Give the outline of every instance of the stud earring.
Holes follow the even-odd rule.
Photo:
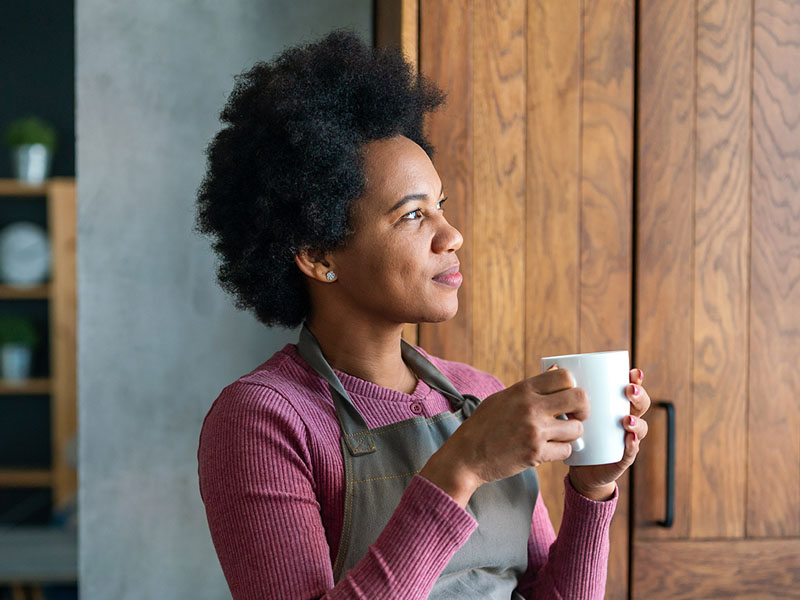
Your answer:
[[[334,271],[328,271],[326,274],[326,278],[328,281],[332,281],[334,280],[336,276]]]

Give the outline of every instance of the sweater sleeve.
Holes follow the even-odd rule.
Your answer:
[[[317,485],[312,468],[306,428],[299,416],[277,393],[266,387],[237,383],[224,389],[204,420],[198,452],[198,474],[210,532],[224,574],[235,600],[262,600],[266,598],[426,598],[441,571],[478,526],[475,520],[446,494],[422,477],[414,477],[381,535],[362,560],[334,586],[330,554],[316,494]]]
[[[540,493],[535,506],[529,543],[528,569],[520,582],[519,590],[526,598],[563,600],[577,598],[588,600],[602,600],[605,591],[609,551],[609,530],[619,494],[617,487],[613,497],[606,501],[593,501],[576,492],[566,476],[564,482],[565,487],[564,514],[557,538]]]

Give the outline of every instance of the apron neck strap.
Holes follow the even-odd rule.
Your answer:
[[[343,432],[345,442],[352,455],[370,454],[376,450],[368,427],[363,417],[358,411],[338,378],[323,355],[318,342],[315,337],[304,323],[300,332],[297,348],[300,355],[314,370],[328,382],[339,422]]]
[[[412,345],[405,340],[401,338],[401,351],[404,362],[414,371],[416,375],[432,388],[438,391],[450,400],[455,410],[463,406],[464,398],[447,378],[423,355]]]
[[[325,358],[317,340],[303,322],[297,346],[298,353],[329,385],[336,412],[343,434],[346,445],[353,456],[372,453],[375,449],[372,436],[364,418],[359,412],[333,370]],[[401,351],[403,360],[420,379],[449,399],[455,410],[464,407],[464,398],[444,375],[423,355],[412,345],[401,338]]]

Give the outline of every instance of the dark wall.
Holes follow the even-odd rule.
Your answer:
[[[0,133],[4,134],[10,120],[33,113],[48,121],[56,128],[59,138],[52,165],[52,176],[75,176],[75,151],[74,2],[70,0],[0,0]],[[10,154],[4,143],[0,152],[0,177],[10,177],[12,173]]]

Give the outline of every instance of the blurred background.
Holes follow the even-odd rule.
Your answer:
[[[5,148],[0,154],[0,342],[2,346],[0,393],[0,598],[76,598],[80,578],[81,598],[230,598],[212,546],[197,485],[196,449],[202,419],[221,388],[256,366],[292,337],[292,332],[268,330],[237,310],[214,282],[215,262],[207,241],[192,233],[195,191],[204,173],[204,148],[219,128],[218,115],[233,87],[233,76],[290,45],[341,27],[351,27],[373,42],[373,0],[290,1],[286,0],[204,0],[117,2],[94,0],[0,0],[0,124]],[[81,463],[80,494],[77,489],[76,466]]]
[[[794,0],[226,0],[118,0],[0,0],[0,124],[5,148],[0,161],[0,599],[49,598],[126,599],[230,598],[210,537],[198,489],[196,451],[202,420],[220,390],[296,337],[296,332],[266,328],[236,308],[215,283],[215,259],[206,240],[193,233],[195,193],[204,173],[204,153],[236,75],[289,46],[345,25],[373,44],[395,44],[448,94],[447,106],[428,121],[436,167],[452,199],[447,218],[464,233],[459,313],[452,321],[406,328],[405,337],[439,356],[493,373],[507,385],[538,373],[541,356],[628,348],[655,403],[647,418],[651,430],[633,469],[620,480],[620,500],[612,521],[607,599],[796,598],[800,585],[800,249],[800,4]],[[541,489],[556,530],[562,518],[564,465],[551,463],[538,468]]]

